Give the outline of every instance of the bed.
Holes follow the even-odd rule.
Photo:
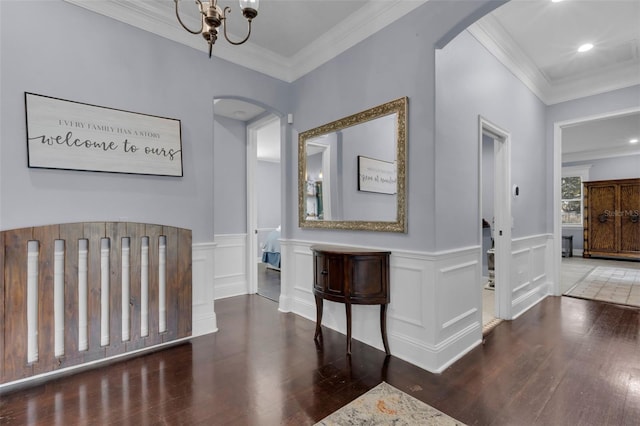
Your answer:
[[[83,222],[51,225],[0,231],[0,331],[0,387],[5,384],[116,357],[181,341],[191,336],[192,316],[192,230],[160,225],[126,222]]]
[[[275,230],[271,231],[268,235],[262,249],[262,262],[267,264],[269,268],[270,267],[274,269],[280,270],[281,260],[280,238],[281,236],[281,227],[279,226]]]

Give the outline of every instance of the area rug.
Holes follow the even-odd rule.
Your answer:
[[[640,307],[640,269],[618,268],[599,266],[592,271],[582,280],[565,293],[566,296],[602,301],[619,304]]]
[[[430,406],[384,382],[377,386],[342,408],[320,421],[316,426],[373,425],[382,425],[413,426],[417,425],[436,426],[463,425],[463,424]]]

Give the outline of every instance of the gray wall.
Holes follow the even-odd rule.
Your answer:
[[[408,135],[408,234],[368,232],[292,229],[292,237],[296,239],[387,247],[429,251],[436,249],[435,230],[435,139],[434,135],[435,117],[435,67],[434,48],[469,25],[477,18],[503,2],[497,1],[469,1],[441,2],[430,1],[352,48],[293,83],[292,109],[294,114],[296,131],[304,131],[403,96],[409,96]],[[295,194],[297,179],[294,173],[298,166],[292,161],[293,168],[288,175],[289,186],[286,193]],[[293,200],[288,205],[289,214],[296,218],[297,205]],[[289,155],[294,159],[296,151],[293,147]]]
[[[246,150],[246,122],[214,115],[213,169],[214,173],[213,184],[215,206],[214,207],[215,213],[213,219],[215,234],[232,234],[245,233],[247,220],[246,209]]]
[[[520,185],[521,195],[512,201],[512,215],[514,219],[513,238],[544,233],[547,229],[546,212],[550,205],[547,200],[545,176],[547,172],[547,159],[544,133],[545,125],[545,105],[474,38],[466,30],[436,54],[436,116],[437,120],[436,171],[436,200],[437,220],[436,237],[439,250],[478,244],[478,166],[479,160],[478,115],[483,117],[511,134],[511,183]]]
[[[568,162],[563,162],[563,167],[586,165],[591,165],[589,172],[589,181],[636,178],[640,178],[640,154],[584,161]]]
[[[228,95],[254,99],[281,112],[289,110],[289,86],[285,83],[216,58],[210,60],[206,54],[58,0],[50,1],[0,1],[0,86],[2,90],[0,148],[0,229],[7,229],[40,224],[95,220],[116,220],[123,218],[134,221],[168,224],[193,229],[194,242],[213,241],[215,216],[227,207],[218,207],[217,197],[230,197],[214,192],[214,181],[221,179],[237,183],[245,179],[244,158],[225,159],[214,156],[213,96]],[[24,91],[103,106],[180,119],[182,127],[184,178],[176,178],[52,170],[27,169]],[[223,220],[216,232],[227,233],[244,231],[244,227]],[[238,161],[230,174],[221,175],[215,169],[230,161]],[[240,188],[233,196],[245,199],[245,191]],[[212,67],[216,78],[211,78]]]

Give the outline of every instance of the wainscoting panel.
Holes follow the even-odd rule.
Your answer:
[[[246,261],[246,244],[247,238],[246,234],[227,234],[223,235],[214,235],[215,241],[214,298],[218,299],[246,294],[248,293],[248,283]]]
[[[478,261],[480,248],[472,247],[460,250],[434,254],[393,250],[390,261],[391,299],[387,314],[387,329],[391,351],[393,355],[433,372],[441,371],[481,341],[480,310],[480,266]],[[281,298],[281,311],[286,305],[292,312],[314,321],[316,320],[315,301],[311,291],[313,283],[313,259],[309,247],[315,243],[304,241],[287,241],[282,243],[283,251],[291,261],[284,268],[282,278],[285,304]],[[352,332],[353,338],[383,350],[379,324],[379,307],[352,305]],[[323,326],[345,333],[345,305],[324,300]]]
[[[215,243],[201,243],[192,245],[192,307],[193,316],[192,327],[192,335],[196,336],[217,331],[217,323],[214,305],[214,273],[215,269],[214,264],[216,245]]]
[[[430,371],[439,373],[482,341],[482,293],[481,261],[484,254],[478,245],[454,250],[432,253],[393,250],[390,261],[391,299],[387,314],[387,331],[392,355]],[[513,317],[520,315],[549,294],[552,263],[551,251],[553,247],[552,236],[545,234],[512,240],[511,281],[508,286]],[[282,242],[283,261],[280,311],[292,312],[314,321],[316,317],[315,302],[312,292],[313,278],[313,258],[309,247],[316,242],[287,240]],[[382,350],[379,326],[379,308],[375,306],[352,306],[353,338]],[[324,301],[323,326],[345,333],[345,310],[342,304]]]
[[[552,249],[552,236],[548,234],[542,234],[512,240],[511,290],[512,294],[512,318],[516,318],[551,293],[552,285],[552,276],[551,269],[553,265],[549,260],[551,259],[550,253]]]

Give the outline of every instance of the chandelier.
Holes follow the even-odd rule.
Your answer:
[[[258,6],[259,0],[239,0],[241,10],[243,15],[248,21],[248,32],[245,38],[240,41],[232,41],[227,34],[227,26],[224,22],[227,18],[227,14],[231,12],[230,6],[222,9],[218,6],[218,0],[211,0],[207,1],[195,0],[202,18],[199,30],[192,30],[185,25],[180,17],[178,7],[179,0],[174,0],[177,19],[184,29],[193,34],[201,34],[207,42],[209,46],[209,57],[212,57],[212,48],[218,37],[220,28],[222,25],[222,32],[226,40],[233,45],[239,45],[244,43],[250,38],[252,21],[258,14]]]

